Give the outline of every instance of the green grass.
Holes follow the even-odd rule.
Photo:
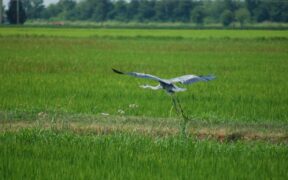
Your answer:
[[[106,29],[100,28],[98,29],[80,28],[32,28],[28,27],[24,28],[10,27],[0,28],[0,36],[23,35],[30,35],[45,36],[68,37],[77,37],[81,38],[86,37],[115,37],[119,38],[136,37],[149,37],[168,38],[166,37],[175,38],[203,39],[218,38],[242,38],[246,39],[253,38],[288,38],[288,32],[284,30],[188,30],[158,29],[149,29],[151,30],[143,29]]]
[[[266,39],[245,38],[235,39],[216,38],[212,39],[130,38],[75,38],[24,36],[0,37],[0,110],[9,112],[20,111],[35,112],[58,112],[98,114],[103,112],[111,114],[117,114],[119,109],[124,110],[126,115],[156,117],[168,117],[171,106],[171,98],[164,92],[138,88],[139,84],[156,83],[131,77],[119,76],[111,71],[112,67],[125,71],[135,71],[149,73],[168,78],[185,74],[215,74],[217,79],[208,83],[199,83],[187,86],[188,91],[178,94],[188,115],[200,120],[208,121],[269,122],[288,122],[288,107],[287,62],[288,56],[287,52],[288,41],[284,39],[275,39],[277,33],[272,31],[276,35]],[[62,34],[66,34],[66,29],[48,29],[47,31],[58,31]],[[212,37],[218,37],[214,31],[203,31]],[[70,29],[71,33],[75,33],[79,31],[90,31],[85,29]],[[40,34],[46,31],[36,27],[33,31]],[[133,109],[129,108],[129,104],[136,104],[140,107]],[[242,32],[251,35],[250,31],[228,31],[232,33]],[[31,32],[26,28],[14,29],[18,31]],[[170,31],[164,30],[163,35]],[[263,34],[271,32],[260,31]],[[143,36],[139,31],[138,35]],[[105,32],[102,28],[100,31]]]
[[[7,132],[0,135],[0,156],[1,160],[0,169],[0,176],[3,179],[70,179],[192,179],[273,179],[287,179],[288,157],[288,150],[286,146],[282,145],[278,145],[264,144],[259,142],[249,143],[240,143],[242,142],[220,144],[213,141],[196,141],[192,139],[183,140],[176,138],[154,138],[132,134],[117,134],[96,136],[92,135],[76,135],[66,131],[59,132],[38,130],[34,129],[11,133]]]
[[[247,31],[217,30],[155,30],[51,28],[12,28],[0,28],[0,179],[192,179],[287,179],[288,159],[287,139],[288,105],[288,93],[287,73],[288,48],[287,31],[269,31],[251,30]],[[194,119],[189,126],[190,137],[181,138],[175,134],[179,121],[174,113],[170,119],[169,111],[172,105],[170,97],[164,91],[154,91],[138,88],[140,84],[157,83],[131,77],[118,75],[110,71],[112,67],[125,71],[136,71],[154,74],[164,78],[169,78],[185,74],[213,74],[218,78],[208,83],[198,83],[188,86],[188,91],[178,94],[186,113]],[[227,141],[215,141],[209,131],[215,131],[216,136],[225,134]],[[195,138],[206,132],[207,141]],[[101,113],[108,113],[112,116],[102,116]],[[135,104],[139,107],[131,108],[130,104]],[[29,128],[29,122],[37,127]],[[119,114],[119,110],[123,110],[125,114]],[[62,129],[57,127],[57,123],[61,124]]]
[[[197,29],[201,28],[202,29],[255,29],[271,29],[287,30],[288,24],[286,23],[265,22],[261,23],[245,23],[244,27],[240,27],[240,23],[235,22],[229,27],[225,27],[220,23],[210,23],[204,24],[200,26],[194,23],[188,22],[190,23],[176,22],[130,22],[108,21],[103,22],[87,21],[63,21],[55,19],[50,21],[44,20],[29,20],[25,22],[25,27],[59,27],[53,23],[58,22],[65,24],[60,27],[73,28],[114,28],[143,29]]]

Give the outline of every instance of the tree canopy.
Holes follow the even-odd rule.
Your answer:
[[[252,22],[252,23],[268,21],[273,22],[288,22],[288,0],[275,0],[271,1],[263,0],[128,0],[82,0],[78,1],[74,0],[61,0],[56,4],[51,4],[47,7],[44,7],[43,0],[20,0],[23,4],[23,9],[26,11],[28,19],[46,19],[69,20],[80,20],[100,22],[107,21],[117,21],[128,22],[132,21],[145,22],[149,21],[162,22],[192,22],[200,25],[206,23],[223,23],[224,26],[229,26],[232,22],[237,22],[241,24],[241,26],[248,22]],[[16,0],[11,0],[10,4],[15,1]]]
[[[6,12],[8,21],[12,24],[23,24],[26,20],[26,13],[23,6],[22,1],[11,0],[9,3],[8,8],[8,10]]]

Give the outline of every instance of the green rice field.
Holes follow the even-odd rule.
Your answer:
[[[52,28],[54,27],[46,28],[35,28],[27,27],[23,28],[11,27],[0,28],[0,35],[3,36],[41,36],[64,37],[104,37],[125,38],[129,37],[158,38],[173,38],[177,39],[186,38],[192,39],[225,38],[261,38],[259,39],[268,38],[287,38],[288,36],[286,30],[223,30],[193,30],[181,29],[177,30],[173,29],[125,29],[109,29],[101,28],[95,29],[91,28]]]
[[[0,27],[0,175],[1,179],[191,179],[288,179],[288,85],[287,81],[288,57],[288,30],[184,30],[104,29],[66,28]],[[172,105],[171,98],[165,92],[139,88],[143,84],[157,85],[157,82],[114,74],[111,68],[129,72],[133,71],[153,74],[167,79],[186,74],[206,75],[211,74],[216,76],[216,80],[184,86],[188,90],[177,94],[185,112],[189,116],[188,137],[184,139],[178,136],[178,127],[181,120],[174,111],[170,111]]]
[[[260,143],[244,144],[240,142],[229,144],[222,144],[212,141],[190,141],[184,142],[177,138],[155,139],[137,135],[118,134],[95,136],[81,136],[69,133],[57,133],[49,131],[29,131],[25,130],[17,133],[6,133],[0,136],[1,160],[0,171],[2,179],[43,179],[148,179],[192,179],[190,178],[202,179],[286,179],[288,166],[287,162],[288,146],[270,145]]]

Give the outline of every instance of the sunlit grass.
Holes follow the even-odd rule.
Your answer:
[[[282,145],[274,145],[257,142],[245,144],[240,142],[219,144],[218,142],[210,141],[196,141],[190,138],[185,140],[176,138],[154,138],[133,134],[117,134],[97,136],[89,135],[76,135],[69,132],[61,131],[63,132],[46,131],[36,129],[32,130],[23,130],[19,132],[0,134],[0,156],[1,160],[0,167],[0,177],[3,179],[21,179],[25,178],[34,179],[44,178],[51,179],[142,179],[188,179],[192,178],[201,179],[234,179],[235,177],[243,179],[283,179],[287,179],[287,156],[288,152],[286,146]]]
[[[192,179],[287,179],[288,159],[287,145],[288,97],[287,69],[288,51],[287,31],[255,31],[207,30],[203,31],[191,30],[153,30],[50,28],[5,28],[0,29],[0,179]],[[170,78],[185,74],[213,74],[218,78],[208,83],[199,83],[187,86],[188,91],[179,94],[184,110],[193,120],[189,127],[189,138],[180,138],[177,134],[179,119],[172,112],[172,118],[167,118],[172,105],[170,97],[163,91],[153,91],[139,88],[139,84],[157,84],[153,82],[126,76],[119,76],[111,71],[111,67],[126,71],[135,71],[149,73],[165,78]],[[212,133],[213,129],[209,125],[217,127],[216,135]],[[236,135],[236,139],[229,135],[230,131]],[[78,127],[73,127],[70,121],[76,123]],[[142,124],[138,132],[136,126]],[[200,138],[204,134],[207,139]]]
[[[245,39],[232,40],[220,38],[212,40],[168,39],[125,39],[79,38],[75,39],[43,37],[18,37],[0,37],[0,84],[0,107],[2,111],[26,111],[30,112],[55,111],[77,113],[87,113],[98,114],[103,112],[111,114],[117,114],[119,109],[126,110],[125,115],[147,116],[154,117],[168,117],[171,106],[171,98],[164,92],[138,88],[139,84],[156,83],[130,77],[119,76],[111,71],[112,67],[125,71],[135,71],[149,73],[165,78],[169,78],[185,74],[213,74],[218,78],[208,83],[200,83],[187,86],[188,92],[179,93],[179,97],[183,104],[185,111],[193,118],[208,121],[287,122],[288,95],[287,74],[287,40],[279,39]],[[140,107],[129,112],[129,104],[136,104]]]

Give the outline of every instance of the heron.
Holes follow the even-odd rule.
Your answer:
[[[162,89],[166,91],[172,98],[173,105],[170,110],[170,116],[173,107],[175,108],[176,112],[179,116],[180,112],[184,120],[183,124],[182,129],[183,127],[182,133],[185,134],[185,130],[187,122],[189,119],[185,114],[177,96],[173,95],[178,92],[182,92],[187,90],[186,88],[178,87],[175,83],[180,83],[186,85],[202,81],[206,82],[215,79],[215,76],[211,75],[199,76],[190,74],[177,77],[169,79],[165,79],[158,77],[154,75],[136,72],[123,72],[119,70],[112,68],[113,71],[118,74],[123,75],[127,75],[139,78],[141,78],[153,80],[158,82],[160,83],[156,86],[146,85],[140,85],[141,88],[148,88],[154,90],[158,90]]]
[[[173,94],[177,92],[180,92],[188,90],[185,88],[181,88],[175,85],[175,83],[180,83],[185,85],[195,83],[201,81],[209,81],[215,79],[215,76],[211,75],[201,76],[191,75],[191,74],[173,78],[171,79],[166,79],[160,78],[156,76],[149,74],[140,73],[136,72],[123,72],[112,68],[112,70],[116,73],[124,75],[128,75],[140,78],[148,79],[156,81],[160,82],[158,83],[160,84],[156,86],[146,85],[140,85],[140,87],[144,88],[148,88],[154,90],[164,89],[168,94]]]

